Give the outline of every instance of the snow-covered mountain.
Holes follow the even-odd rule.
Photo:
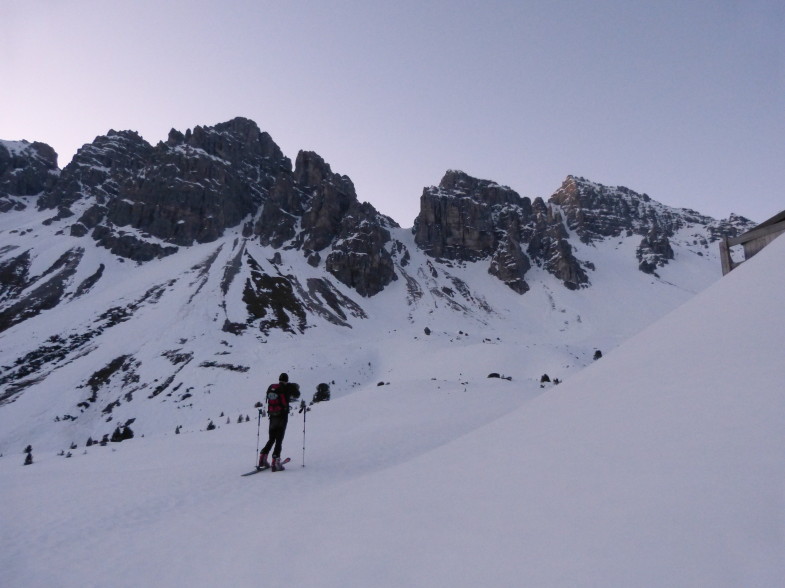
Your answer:
[[[696,296],[681,289],[702,265],[678,269],[683,257],[696,263],[700,251],[674,246],[674,257],[657,278],[637,271],[635,243],[623,238],[576,249],[576,257],[595,252],[592,287],[571,291],[544,271],[526,278],[531,288],[523,297],[487,275],[480,265],[438,264],[418,253],[411,264],[432,262],[434,269],[484,286],[490,311],[461,312],[426,290],[417,305],[394,306],[409,295],[405,286],[361,301],[367,318],[352,317],[352,329],[326,322],[297,335],[275,330],[244,353],[258,361],[246,373],[206,366],[192,372],[216,384],[194,390],[193,408],[165,395],[124,402],[116,409],[153,407],[138,420],[149,432],[175,414],[211,416],[222,406],[228,413],[213,431],[155,432],[106,447],[76,447],[70,459],[50,451],[54,433],[32,449],[34,465],[23,467],[23,446],[11,447],[0,460],[0,586],[158,586],[486,586],[690,588],[766,588],[785,585],[785,363],[782,358],[785,239],[781,238]],[[302,384],[336,376],[335,397],[291,418],[284,449],[294,459],[286,472],[239,477],[256,462],[257,419],[238,423],[230,409],[243,410],[282,365]],[[193,335],[181,348],[209,353],[215,340],[207,328],[215,317],[194,304],[214,286],[209,279],[185,308],[194,314],[178,314],[199,284],[166,286],[156,304],[144,302],[97,348],[119,345],[159,348],[153,339]],[[677,301],[677,293],[691,299],[556,386],[542,388],[529,374],[538,369],[558,373],[588,339],[616,340]],[[43,430],[53,431],[45,402],[69,391],[48,382],[76,377],[73,365],[98,352],[98,348],[58,368],[38,387],[31,386],[0,411],[33,419]],[[213,356],[213,361],[237,364],[245,332],[217,343],[229,356]],[[145,280],[164,278],[173,268],[172,257],[139,267]],[[74,301],[72,315],[92,317],[87,303]],[[512,380],[484,377],[491,366],[513,376]],[[59,434],[88,417],[87,410],[74,421],[57,423]],[[71,324],[57,311],[53,327]],[[36,337],[42,313],[27,328]],[[129,287],[117,272],[117,292]],[[179,278],[189,284],[200,270]],[[120,369],[97,394],[110,388]],[[137,361],[155,362],[152,352]],[[108,288],[100,301],[114,300]]]
[[[127,429],[139,435],[202,430],[210,423],[245,417],[272,376],[287,370],[301,383],[308,399],[318,382],[330,382],[335,398],[372,384],[404,385],[407,381],[462,381],[468,391],[494,372],[537,390],[542,375],[563,380],[720,278],[716,240],[753,226],[741,216],[718,221],[689,210],[671,208],[624,187],[607,187],[571,175],[549,200],[523,198],[510,188],[449,170],[437,186],[424,188],[419,215],[408,230],[359,200],[349,177],[336,174],[318,154],[301,151],[293,164],[254,122],[239,118],[218,125],[171,132],[167,140],[153,147],[133,131],[111,132],[84,146],[63,170],[57,169],[55,152],[41,143],[0,141],[0,453],[30,444],[56,452]],[[416,356],[430,361],[409,363]]]

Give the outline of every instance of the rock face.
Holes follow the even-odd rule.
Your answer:
[[[678,230],[695,225],[708,226],[711,241],[726,236],[734,236],[754,225],[747,219],[733,215],[727,221],[717,221],[692,210],[671,208],[653,200],[648,195],[637,193],[625,187],[609,187],[569,175],[557,192],[548,201],[559,206],[564,213],[569,229],[575,232],[582,242],[589,244],[603,239],[625,235],[642,235],[642,240],[636,252],[640,270],[646,273],[653,273],[657,267],[662,267],[675,256],[670,241]]]
[[[662,267],[670,260],[674,259],[674,252],[666,234],[655,224],[642,240],[636,252],[640,270],[646,273],[655,274],[656,267]]]
[[[436,258],[465,261],[474,261],[488,257],[496,250],[498,243],[496,222],[494,217],[504,213],[506,222],[515,223],[521,211],[531,204],[511,189],[486,180],[474,179],[461,171],[447,171],[438,187],[425,188],[421,197],[420,213],[414,222],[415,241],[427,254]]]
[[[57,165],[57,155],[51,147],[45,144],[37,142],[30,143],[26,141],[0,141],[0,213],[13,209],[22,209],[26,207],[24,197],[37,195],[50,190],[57,180],[59,173]]]
[[[624,187],[609,187],[569,175],[559,189],[551,197],[549,201],[559,206],[563,211],[568,227],[578,235],[581,241],[588,244],[609,237],[617,237],[624,233],[645,235],[654,223],[658,224],[665,235],[670,236],[688,221],[683,215],[676,214],[676,211],[653,201],[645,194],[639,194]]]
[[[421,198],[421,209],[413,228],[416,244],[427,254],[438,259],[471,262],[489,259],[488,271],[518,293],[525,293],[529,288],[524,276],[534,262],[543,267],[563,282],[566,287],[576,289],[589,284],[588,277],[573,254],[561,216],[558,212],[539,199],[522,198],[510,188],[485,180],[479,180],[459,171],[448,171],[438,186],[425,189]]]
[[[322,253],[331,248],[325,260],[325,269],[339,280],[364,296],[373,296],[396,278],[393,260],[387,247],[391,240],[389,231],[384,227],[397,226],[393,221],[380,215],[371,205],[359,202],[352,181],[347,177],[334,173],[326,162],[316,153],[301,150],[297,157],[293,174],[281,175],[274,184],[254,230],[263,244],[280,247],[289,241],[289,246],[301,249],[311,265],[318,266],[322,260]]]
[[[153,147],[137,134],[129,131],[112,131],[80,149],[72,161],[63,171],[59,182],[52,192],[39,200],[39,208],[57,208],[59,218],[82,212],[70,231],[76,236],[83,236],[91,232],[94,239],[118,255],[140,261],[172,253],[180,246],[214,241],[227,229],[254,215],[279,175],[290,172],[291,165],[266,133],[262,133],[252,121],[238,118],[212,127],[198,127],[184,134],[172,129],[167,141]]]
[[[396,278],[387,227],[398,226],[368,204],[359,202],[350,178],[334,173],[318,154],[300,151],[294,168],[269,135],[248,119],[238,118],[210,127],[198,126],[183,133],[173,129],[165,142],[152,146],[134,131],[111,131],[81,148],[61,173],[57,169],[55,152],[43,144],[4,143],[0,151],[0,176],[5,198],[0,197],[0,210],[25,205],[20,199],[8,197],[38,193],[37,208],[56,211],[50,221],[74,218],[69,231],[73,237],[89,237],[118,256],[143,262],[175,253],[179,248],[217,240],[229,229],[239,227],[246,238],[257,237],[263,245],[299,249],[314,267],[323,263],[327,271],[365,297],[375,295]]]
[[[562,216],[558,209],[545,203],[542,199],[536,198],[533,205],[535,223],[531,234],[528,238],[529,244],[527,250],[532,257],[550,273],[562,281],[566,288],[573,290],[588,286],[590,282],[587,274],[582,266],[591,268],[591,264],[581,262],[575,257]]]

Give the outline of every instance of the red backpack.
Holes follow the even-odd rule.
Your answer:
[[[271,415],[276,415],[288,412],[288,400],[285,388],[286,384],[272,384],[268,389],[267,393],[268,413]]]

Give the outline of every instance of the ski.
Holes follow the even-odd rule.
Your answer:
[[[258,467],[254,470],[241,475],[243,477],[253,475],[264,471],[270,469],[270,465],[262,467]],[[291,460],[291,458],[286,458],[281,461],[281,465],[288,464]]]

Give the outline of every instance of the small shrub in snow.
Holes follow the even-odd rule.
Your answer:
[[[215,429],[216,427],[212,421],[213,420],[210,420],[207,426],[206,430],[210,431]]]

